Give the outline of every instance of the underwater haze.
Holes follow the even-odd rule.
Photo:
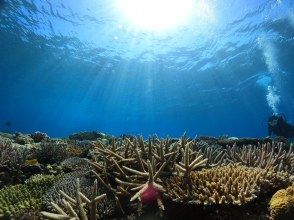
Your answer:
[[[126,6],[126,11],[120,11],[118,0],[0,0],[0,131],[18,131],[26,133],[38,130],[54,137],[66,136],[74,132],[85,130],[97,130],[116,135],[125,134],[141,134],[145,136],[156,133],[160,136],[179,136],[186,131],[189,136],[200,135],[221,135],[258,137],[267,135],[267,118],[273,114],[283,114],[288,122],[294,123],[294,0],[194,0],[190,17],[180,25],[177,10],[182,11],[181,7],[174,9],[169,18],[162,9],[162,18],[158,12],[156,3],[149,11],[144,11],[144,20],[124,13],[133,5]],[[163,17],[166,23],[159,23]],[[172,21],[176,23],[165,28]]]

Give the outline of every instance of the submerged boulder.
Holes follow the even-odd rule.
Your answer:
[[[34,142],[32,138],[29,135],[18,132],[16,132],[13,137],[14,142],[21,145],[32,144]]]
[[[44,141],[49,140],[49,136],[45,133],[44,133],[37,131],[29,135],[33,140],[36,144],[37,143]]]
[[[71,135],[69,135],[69,139],[72,140],[76,140],[80,141],[87,140],[94,141],[98,139],[109,139],[112,137],[104,133],[95,131],[83,131],[85,132],[81,132],[75,133]]]

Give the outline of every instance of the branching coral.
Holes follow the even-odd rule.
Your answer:
[[[173,176],[167,181],[166,188],[167,192],[166,195],[175,201],[182,202],[186,202],[194,204],[225,204],[242,205],[251,201],[259,195],[264,188],[269,188],[273,189],[278,186],[289,184],[286,176],[268,170],[237,165],[229,165],[196,172],[192,172],[190,176],[192,188],[190,189],[186,186],[184,178],[180,176]]]
[[[190,148],[190,143],[192,142],[190,142],[181,145],[184,145],[184,151],[182,148],[182,162],[178,162],[180,163],[175,165],[178,171],[184,174],[184,177],[188,178],[190,176],[190,172],[199,167],[207,162],[207,158],[204,159],[202,154],[199,152],[193,152]],[[192,160],[192,156],[193,156],[196,155],[195,157],[196,158]]]
[[[164,191],[163,186],[155,182],[159,176],[160,172],[161,172],[165,165],[165,163],[160,167],[158,171],[154,174],[154,165],[152,166],[150,161],[149,160],[147,161],[148,167],[148,172],[142,172],[126,167],[122,167],[126,170],[132,173],[141,177],[145,177],[148,176],[148,180],[147,182],[142,184],[137,181],[128,182],[120,180],[117,177],[116,180],[119,184],[135,188],[129,189],[132,191],[140,190],[129,200],[133,201],[137,199],[143,203],[141,204],[149,204],[152,202],[157,201],[159,207],[164,211],[164,207],[161,200],[161,192],[163,192]],[[125,191],[127,190],[123,190],[123,192]]]
[[[87,196],[90,196],[91,192],[91,187],[93,183],[94,182],[90,180],[85,178],[85,176],[84,172],[76,171],[78,172],[73,172],[65,174],[62,178],[55,182],[53,185],[43,197],[43,206],[48,210],[52,211],[54,210],[52,206],[51,202],[53,202],[59,205],[63,205],[62,201],[63,197],[59,192],[61,190],[71,197],[74,197],[76,192],[77,187],[76,183],[76,179],[79,178],[79,181],[82,192]]]
[[[155,137],[145,140],[141,137],[133,138],[111,139],[108,144],[98,140],[92,143],[96,145],[91,150],[92,159],[87,161],[94,167],[92,173],[106,194],[108,199],[112,198],[112,204],[115,204],[122,215],[134,210],[135,203],[129,204],[125,202],[139,200],[141,205],[157,202],[162,211],[164,206],[161,200],[163,193],[172,200],[196,204],[222,204],[243,205],[253,200],[258,196],[288,185],[288,174],[283,172],[276,172],[272,169],[281,170],[278,166],[272,164],[272,158],[292,166],[291,151],[284,152],[284,146],[276,147],[271,151],[269,146],[263,146],[264,149],[253,149],[243,155],[236,147],[227,149],[214,145],[203,146],[194,140],[188,140],[183,136],[180,140],[162,139]],[[54,209],[53,204],[48,205],[48,201],[53,201],[64,210],[66,206],[59,193],[60,187],[55,187],[53,195],[45,198],[48,209]],[[69,191],[62,190],[69,196],[73,198],[77,187],[72,178],[67,184],[63,184]],[[92,190],[91,183],[87,189],[86,178],[80,176],[81,191],[87,198],[91,195],[86,193]],[[247,166],[236,165],[224,165],[236,158],[245,161],[249,157]],[[262,156],[258,163],[251,162],[256,157],[250,157],[251,153]],[[267,165],[261,162],[265,158],[271,162]],[[107,204],[102,200],[97,207],[101,204]],[[262,167],[247,167],[256,165]],[[206,170],[202,168],[211,168]],[[103,211],[100,211],[102,217]]]
[[[180,143],[173,144],[169,139],[161,140],[155,138],[151,138],[147,141],[144,141],[142,137],[133,139],[134,140],[124,139],[117,142],[113,140],[110,146],[105,146],[102,142],[97,142],[96,149],[99,153],[100,160],[104,160],[106,165],[96,162],[90,162],[99,173],[103,173],[107,175],[112,174],[116,179],[118,186],[114,187],[109,184],[105,184],[116,198],[117,195],[130,196],[130,201],[133,201],[138,198],[143,204],[152,202],[153,201],[157,201],[162,210],[164,207],[160,199],[161,191],[163,191],[162,187],[156,181],[159,177],[165,173],[170,175],[175,168],[175,162],[179,155]],[[98,175],[96,172],[96,177],[102,182],[103,175]],[[128,191],[135,191],[139,190],[134,196]]]
[[[242,147],[238,147],[235,145],[232,147],[227,146],[227,150],[229,158],[232,162],[239,162],[243,164],[243,165],[255,167],[266,168],[272,167],[278,171],[286,171],[292,174],[294,173],[294,156],[292,144],[287,152],[283,143],[268,143],[266,144],[250,145],[246,145]]]
[[[52,201],[52,205],[58,214],[43,211],[41,214],[50,219],[67,219],[86,220],[90,219],[91,220],[95,220],[99,217],[97,207],[97,203],[105,197],[106,197],[106,193],[98,196],[97,189],[97,181],[98,180],[94,181],[94,185],[93,190],[91,194],[91,199],[90,199],[83,194],[80,190],[80,186],[79,179],[77,179],[76,182],[76,188],[75,199],[65,193],[64,191],[60,190],[60,194],[64,197],[63,202],[65,207],[65,211],[57,204],[53,202]],[[89,210],[89,214],[87,214],[87,210],[85,208],[85,204]]]
[[[209,144],[206,142],[202,140],[194,140],[192,145],[192,149],[195,151],[198,151],[202,153],[205,158],[207,158],[207,162],[206,162],[205,166],[209,167],[213,167],[217,166],[226,165],[228,162],[228,157],[226,149],[225,150],[222,146],[215,144]]]
[[[71,197],[75,197],[78,186],[77,185],[76,179],[79,178],[79,187],[80,187],[79,191],[83,193],[86,197],[90,198],[92,194],[94,186],[93,184],[93,180],[89,178],[86,178],[85,173],[81,171],[77,171],[79,172],[75,172],[69,173],[64,175],[62,179],[61,179],[53,185],[43,198],[43,204],[45,208],[49,211],[55,211],[54,205],[52,207],[52,202],[62,208],[66,209],[65,205],[63,201],[64,198],[60,191],[62,191]],[[97,208],[99,212],[100,217],[112,217],[115,213],[115,201],[111,198],[104,198],[97,204]],[[106,193],[105,188],[100,184],[98,184],[97,193],[102,194]]]

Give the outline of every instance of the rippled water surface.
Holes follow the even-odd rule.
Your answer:
[[[187,131],[189,135],[201,135],[266,136],[266,118],[273,113],[284,114],[288,121],[294,123],[294,1],[274,0],[222,0],[195,0],[198,6],[194,10],[194,14],[184,25],[164,31],[152,31],[137,28],[128,22],[116,7],[116,0],[57,0],[53,1],[23,0],[0,0],[0,130],[16,130],[26,132],[41,130],[52,136],[63,136],[75,131],[84,130],[99,130],[113,134],[132,133],[146,135],[156,133],[162,136],[177,136]],[[10,126],[5,125],[7,121],[11,122]]]

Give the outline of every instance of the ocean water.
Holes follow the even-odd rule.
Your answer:
[[[126,134],[141,134],[145,136],[156,133],[160,136],[179,136],[186,131],[189,136],[200,135],[221,135],[258,137],[267,135],[266,120],[273,113],[284,115],[289,123],[294,123],[294,0],[195,0],[197,6],[193,10],[193,15],[185,24],[163,31],[160,26],[155,30],[139,28],[128,20],[118,9],[116,0],[0,0],[0,131],[11,131],[32,132],[37,130],[45,132],[52,137],[66,136],[71,133],[84,130],[98,130],[115,135]],[[165,21],[177,20],[177,13]],[[154,3],[154,14],[157,7]]]

